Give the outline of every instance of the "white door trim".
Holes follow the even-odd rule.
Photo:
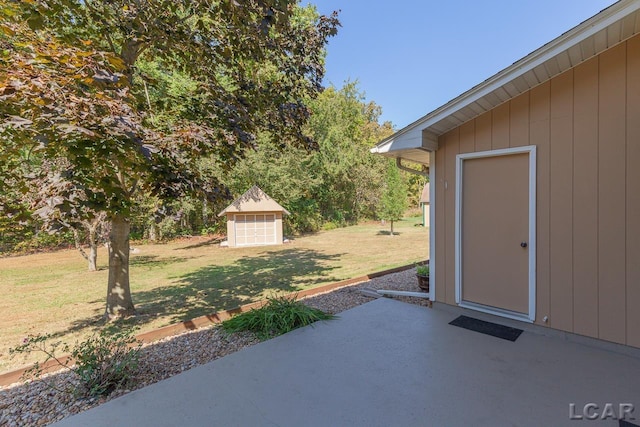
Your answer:
[[[456,155],[455,224],[455,301],[459,306],[513,319],[530,322],[535,322],[536,302],[536,146],[527,146],[462,154]],[[462,209],[462,194],[463,164],[464,160],[487,157],[504,156],[523,153],[529,155],[529,236],[528,245],[529,269],[528,284],[529,296],[528,313],[524,314],[510,311],[462,300],[462,267],[461,263],[462,253],[461,219]]]

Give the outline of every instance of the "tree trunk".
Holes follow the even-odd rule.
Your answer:
[[[111,320],[135,314],[135,310],[131,296],[129,278],[129,256],[130,250],[129,241],[130,225],[127,219],[120,214],[111,219],[111,229],[109,235],[109,263],[108,286],[105,317]]]
[[[158,238],[158,228],[157,224],[153,223],[149,224],[148,237],[149,241],[153,242],[157,242]]]
[[[209,222],[208,215],[208,209],[207,198],[208,197],[204,196],[203,197],[202,216],[203,228],[208,227],[208,220]]]
[[[90,251],[87,259],[88,263],[88,267],[89,271],[97,271],[97,249],[98,241],[97,232],[98,224],[92,224],[89,228],[89,243]]]
[[[394,236],[394,222],[392,219],[390,222],[390,236]]]
[[[91,242],[91,227],[85,223],[85,225],[89,231],[90,237],[90,254],[87,254],[82,247],[82,243],[80,240],[80,236],[77,229],[72,230],[74,238],[74,242],[77,249],[85,260],[87,260],[88,264],[88,271],[97,271],[96,265],[97,251],[95,253],[93,246]]]

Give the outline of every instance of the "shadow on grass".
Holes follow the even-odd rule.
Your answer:
[[[130,267],[133,266],[142,266],[150,268],[165,266],[171,264],[184,262],[189,259],[193,259],[193,257],[188,258],[184,257],[160,257],[156,255],[136,255],[130,257],[129,263]]]
[[[376,235],[380,235],[391,236],[391,232],[388,230],[381,230],[377,232]],[[401,234],[403,234],[399,232],[395,231],[393,232],[393,236],[397,236]]]
[[[279,251],[271,251],[258,256],[240,258],[231,264],[222,266],[213,265],[202,268],[179,278],[173,285],[134,294],[134,299],[141,316],[169,316],[173,322],[181,321],[222,310],[234,308],[270,295],[292,292],[320,283],[338,280],[329,274],[334,268],[327,264],[342,255],[326,255],[314,250],[304,249],[287,249]]]
[[[224,237],[220,236],[215,236],[204,241],[193,244],[186,246],[173,249],[175,250],[190,249],[194,249],[207,246],[216,245],[220,243],[224,240],[225,240]]]
[[[343,254],[328,255],[314,250],[304,249],[288,249],[267,252],[257,256],[240,258],[231,264],[221,266],[213,265],[201,268],[176,279],[173,284],[155,289],[132,293],[138,315],[120,322],[124,325],[133,325],[142,326],[159,317],[165,317],[168,323],[174,323],[191,319],[223,310],[230,309],[270,296],[297,291],[320,283],[337,281],[339,279],[329,273],[335,268],[330,265],[331,261],[339,259]],[[84,329],[93,330],[105,324],[102,318],[103,312],[96,310],[95,316],[77,321],[69,328],[55,335],[61,336]],[[139,265],[159,265],[165,262],[179,262],[181,258],[157,259],[151,255],[144,259],[138,258]]]

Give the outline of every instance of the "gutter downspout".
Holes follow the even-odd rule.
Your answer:
[[[427,168],[427,171],[419,171],[408,167],[402,164],[401,159],[402,158],[398,157],[396,159],[396,166],[400,169],[407,172],[425,177],[429,177],[429,168]]]

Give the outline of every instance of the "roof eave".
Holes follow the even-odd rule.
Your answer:
[[[607,8],[503,70],[402,129],[380,142],[371,151],[377,153],[393,156],[394,144],[401,146],[400,150],[405,150],[410,147],[417,148],[422,145],[415,142],[409,143],[407,137],[421,131],[427,131],[437,136],[441,135],[446,132],[439,131],[432,126],[446,119],[451,119],[456,113],[508,84],[513,81],[573,47],[631,14],[640,10],[640,0],[622,0]],[[520,94],[532,89],[530,87],[506,99],[512,99]],[[559,74],[550,75],[539,84],[547,81]],[[374,151],[377,147],[383,150]],[[593,56],[601,53],[597,51]],[[483,113],[479,112],[474,117]],[[578,64],[572,64],[572,68]],[[459,121],[458,126],[463,123]]]

